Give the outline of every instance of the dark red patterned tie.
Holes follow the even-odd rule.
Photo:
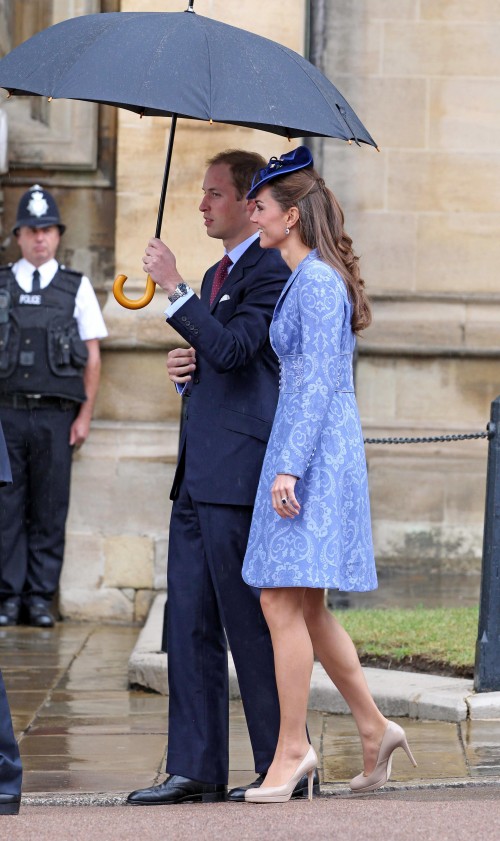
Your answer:
[[[210,306],[212,304],[223,285],[227,277],[229,266],[233,265],[231,260],[226,253],[221,260],[217,268],[214,276],[210,298]]]

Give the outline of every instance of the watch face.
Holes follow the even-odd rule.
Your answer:
[[[189,286],[183,282],[178,284],[172,295],[168,296],[171,303],[173,303],[181,297],[188,293]]]

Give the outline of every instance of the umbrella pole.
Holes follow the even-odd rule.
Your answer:
[[[154,282],[148,274],[146,282],[146,289],[141,298],[135,300],[127,297],[123,290],[124,284],[128,277],[120,273],[116,278],[113,285],[113,294],[118,303],[122,306],[128,309],[139,309],[145,307],[150,303],[154,295],[156,287]],[[155,237],[159,238],[161,234],[162,223],[172,155],[177,119],[177,114],[172,114],[172,118],[165,166],[157,219]]]
[[[161,230],[163,218],[164,207],[168,183],[171,161],[176,127],[177,119],[177,114],[172,114],[172,118],[165,167],[159,206],[155,237],[159,238],[161,234]]]

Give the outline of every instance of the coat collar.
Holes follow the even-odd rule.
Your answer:
[[[284,299],[290,288],[305,266],[311,261],[318,258],[318,249],[313,249],[297,266],[290,276],[283,289],[276,305],[274,315],[280,310]]]

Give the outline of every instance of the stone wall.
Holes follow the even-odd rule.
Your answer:
[[[380,155],[369,148],[345,148],[331,140],[313,142],[316,157],[346,212],[346,226],[354,241],[373,302],[374,322],[361,341],[357,375],[358,397],[366,436],[428,435],[484,430],[492,401],[500,391],[497,362],[500,355],[500,296],[496,269],[500,256],[498,217],[500,209],[500,50],[500,15],[497,0],[436,2],[429,0],[339,0],[313,3],[313,13],[322,23],[316,49],[317,62],[348,98],[379,144]],[[477,569],[481,557],[487,441],[469,444],[451,443],[430,447],[420,445],[367,447],[378,563],[400,565],[430,563],[446,568]]]

